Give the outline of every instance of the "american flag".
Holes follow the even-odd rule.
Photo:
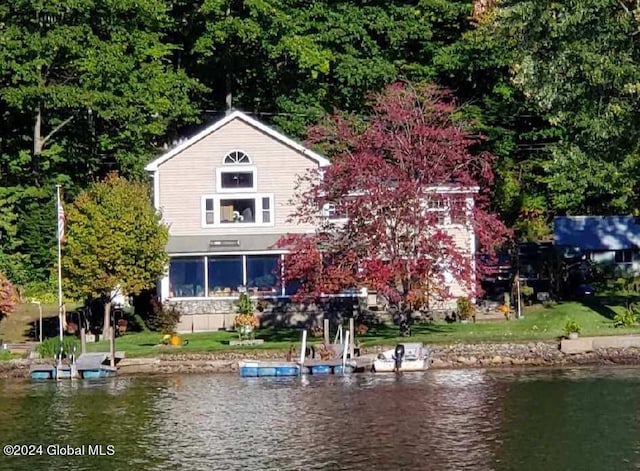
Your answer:
[[[57,213],[58,235],[58,240],[62,241],[64,237],[65,227],[65,215],[60,196],[58,193],[57,209]]]

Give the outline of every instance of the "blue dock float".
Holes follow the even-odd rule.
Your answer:
[[[332,366],[328,365],[313,365],[309,367],[309,368],[312,375],[314,375],[331,374],[333,371]]]
[[[30,373],[30,378],[34,380],[50,380],[56,378],[56,369],[54,366],[46,365],[42,365],[40,366],[35,366],[31,368]]]
[[[276,376],[297,376],[300,374],[300,370],[299,366],[295,365],[297,366],[284,366],[276,367]]]
[[[313,375],[348,374],[355,372],[356,366],[354,362],[347,362],[343,370],[342,361],[332,361],[312,360],[302,366],[296,363],[283,361],[283,362],[255,360],[256,361],[239,361],[239,373],[241,377],[269,377],[298,376],[301,374]]]
[[[291,362],[259,361],[241,361],[239,364],[239,372],[241,377],[265,377],[288,376],[298,376],[300,373],[300,367],[296,364]]]
[[[83,379],[95,379],[111,377],[116,375],[116,369],[108,366],[103,366],[103,367],[92,369],[84,369],[79,371],[80,377]]]
[[[105,364],[109,358],[109,354],[105,352],[94,352],[90,353],[85,353],[79,356],[77,360],[76,365],[79,377],[83,379],[94,379],[111,377],[117,375],[117,369],[106,364]],[[124,354],[120,352],[116,352],[116,360],[124,358]]]

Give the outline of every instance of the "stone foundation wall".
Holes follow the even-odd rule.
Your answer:
[[[359,297],[345,298],[329,298],[326,302],[307,305],[293,302],[288,298],[263,298],[256,302],[256,313],[260,319],[261,325],[265,326],[292,327],[309,328],[317,325],[321,327],[323,318],[327,318],[333,323],[339,323],[344,319],[355,317],[357,322],[369,324],[397,324],[398,319],[383,306],[367,306],[367,300]],[[176,301],[169,301],[170,305],[175,305],[183,315],[178,326],[178,332],[214,331],[231,327],[235,316],[234,300],[227,299],[204,298],[200,300]],[[426,313],[415,312],[413,316],[414,322],[429,321],[442,321],[455,314],[455,299],[450,306],[441,305],[441,309],[433,309]]]
[[[294,303],[287,298],[269,298],[260,300],[257,304],[256,313],[260,319],[261,326],[268,326],[309,328],[315,326],[321,326],[324,318],[328,318],[333,323],[358,314],[359,306],[357,298],[332,298],[323,303],[306,305]],[[231,328],[235,315],[234,300],[201,299],[203,300],[177,301],[170,301],[169,303],[176,306],[182,314],[177,330],[182,333],[204,331],[210,331]]]

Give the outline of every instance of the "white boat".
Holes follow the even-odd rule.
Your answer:
[[[431,352],[421,343],[400,343],[395,348],[379,353],[373,363],[373,371],[378,373],[383,372],[396,372],[423,371],[429,368]]]

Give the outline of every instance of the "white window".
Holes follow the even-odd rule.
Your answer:
[[[225,226],[233,224],[250,225],[259,225],[268,226],[273,225],[274,217],[274,212],[273,195],[269,194],[255,194],[249,195],[241,194],[228,194],[205,196],[202,197],[202,223],[203,227],[219,226]]]
[[[256,191],[256,167],[251,164],[251,160],[247,154],[241,151],[232,151],[224,157],[222,166],[216,169],[216,187],[218,192],[252,192]]]
[[[626,250],[619,250],[615,251],[615,263],[622,264],[628,264],[632,263],[633,259],[633,251],[628,249],[624,249]]]
[[[347,219],[346,215],[341,213],[341,212],[334,203],[327,203],[323,205],[322,212],[322,216],[328,219],[332,220],[336,220]]]
[[[439,196],[434,196],[427,199],[427,207],[426,211],[433,214],[435,218],[435,223],[438,225],[444,225],[450,223],[449,213],[446,201],[443,197]]]

